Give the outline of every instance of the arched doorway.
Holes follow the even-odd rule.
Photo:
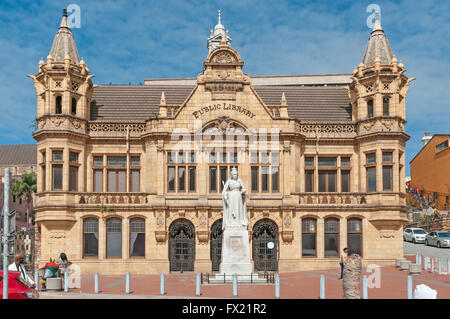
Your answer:
[[[255,224],[253,228],[253,233],[252,237],[253,241],[252,248],[254,265],[255,271],[278,271],[278,228],[275,222],[269,219],[262,219]]]
[[[186,219],[177,219],[169,226],[169,251],[170,271],[194,271],[195,251],[195,229],[193,224]]]
[[[212,264],[212,272],[218,272],[220,267],[221,258],[222,242],[222,219],[220,219],[215,222],[214,223],[211,228],[210,243],[210,256]]]

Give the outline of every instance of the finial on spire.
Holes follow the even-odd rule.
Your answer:
[[[222,38],[220,42],[220,46],[225,45],[226,47],[227,43],[227,42],[225,30],[222,30]]]
[[[221,24],[221,10],[218,10],[218,24]]]
[[[380,13],[379,12],[375,12],[375,20],[374,25],[372,31],[372,32],[375,31],[383,31],[381,24],[380,15]]]
[[[63,11],[63,16],[67,17],[68,16],[67,13],[67,8],[64,8]]]

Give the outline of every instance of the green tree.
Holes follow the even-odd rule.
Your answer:
[[[37,189],[37,178],[35,172],[26,173],[28,172],[23,172],[20,178],[12,179],[10,187],[11,191],[11,194],[17,197],[25,199],[27,204],[26,209],[27,227],[28,229],[30,203],[31,204],[33,197],[33,193],[36,193]]]

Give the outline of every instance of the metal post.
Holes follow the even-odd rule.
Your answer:
[[[426,256],[424,256],[424,270],[427,270],[428,268],[428,257]]]
[[[66,270],[64,273],[64,290],[67,294],[69,286],[68,273]]]
[[[9,168],[5,168],[4,173],[5,171],[4,182],[4,195],[3,218],[4,225],[3,230],[4,230],[3,237],[4,240],[3,245],[3,287],[3,299],[8,299],[8,263],[9,249],[8,245],[9,235],[9,185],[10,173]]]
[[[408,299],[412,299],[412,276],[408,276],[407,281],[407,297]]]
[[[95,272],[94,277],[94,290],[96,294],[99,293],[99,277],[98,272]]]
[[[125,293],[128,294],[130,293],[130,274],[128,271],[126,274],[126,289]]]
[[[414,263],[419,264],[419,254],[417,251],[416,256],[416,262]]]
[[[160,294],[163,295],[165,294],[164,278],[164,274],[162,272],[160,279]]]
[[[236,298],[237,298],[238,293],[237,290],[237,275],[235,274],[233,274],[233,297]]]
[[[418,264],[422,264],[422,256],[419,252],[419,255]]]
[[[447,275],[449,275],[450,273],[450,258],[447,258]]]
[[[442,260],[438,259],[438,275],[441,275],[442,273],[442,268],[441,261]]]
[[[368,299],[368,282],[366,274],[365,276],[364,274],[362,283],[363,285],[363,295],[362,299]]]
[[[276,274],[275,277],[275,298],[279,299],[280,297],[280,279],[278,274]]]
[[[432,257],[430,258],[431,262],[430,272],[433,273],[434,273],[434,258]]]
[[[196,287],[196,296],[200,296],[201,294],[201,289],[200,291],[201,287],[200,289],[201,285],[201,281],[200,283],[201,279],[200,274],[197,274]]]
[[[320,277],[320,297],[318,298],[322,299],[325,299],[325,277],[326,276],[322,275]]]

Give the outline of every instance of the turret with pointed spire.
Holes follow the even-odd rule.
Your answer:
[[[414,79],[408,79],[404,74],[405,70],[403,64],[397,64],[398,61],[392,52],[387,38],[382,27],[379,13],[375,13],[375,21],[366,48],[362,61],[352,73],[353,82],[350,86],[350,95],[352,106],[352,116],[354,121],[376,122],[379,117],[388,117],[399,119],[398,128],[404,131],[405,115],[405,99],[409,84]]]
[[[225,29],[221,22],[221,10],[219,10],[218,13],[218,23],[214,28],[214,30],[212,30],[211,29],[209,38],[207,39],[207,43],[208,53],[209,53],[214,49],[218,47],[222,41],[226,39],[226,44],[230,44],[231,43],[231,39],[229,35],[229,31]]]
[[[63,62],[67,55],[69,57],[71,62],[78,65],[80,61],[75,43],[73,37],[71,30],[68,25],[67,20],[67,9],[64,9],[63,14],[62,20],[59,28],[56,34],[49,54],[53,57],[53,62]]]

